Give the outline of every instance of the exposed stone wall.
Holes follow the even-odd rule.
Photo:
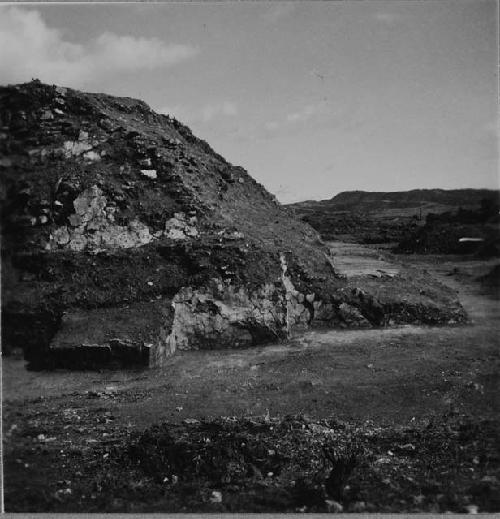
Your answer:
[[[77,140],[68,140],[64,142],[61,150],[65,158],[79,157],[80,155],[84,160],[93,161],[97,161],[101,159],[101,156],[106,155],[104,150],[99,151],[93,150],[94,146],[98,145],[101,141],[94,141],[89,137],[89,133],[83,130],[80,130]]]
[[[189,218],[183,213],[175,213],[173,218],[170,218],[165,225],[165,236],[170,239],[177,240],[184,240],[197,237],[199,233],[196,227],[197,219],[195,215]]]
[[[338,300],[323,300],[313,292],[305,294],[296,289],[289,272],[285,254],[280,254],[281,278],[274,283],[267,283],[252,291],[243,286],[237,287],[222,279],[213,279],[209,286],[199,288],[185,287],[173,298],[174,318],[171,332],[167,340],[168,346],[160,346],[158,357],[167,356],[178,350],[229,348],[246,347],[287,338],[295,331],[319,325],[362,328],[372,326],[370,313],[377,304],[370,300],[363,306],[363,295],[357,291],[341,294]]]
[[[82,251],[87,250],[96,251],[108,248],[127,248],[136,247],[151,242],[154,238],[147,226],[137,220],[132,220],[127,226],[117,225],[114,218],[116,206],[109,204],[101,189],[94,185],[81,193],[73,202],[75,213],[70,216],[68,225],[58,227],[51,233],[49,241],[46,246],[46,250],[67,249],[74,251]]]
[[[315,294],[303,294],[297,290],[288,274],[285,255],[280,256],[282,271],[281,279],[273,283],[267,283],[253,291],[243,286],[238,287],[219,279],[213,279],[209,286],[196,289],[185,287],[173,299],[174,319],[172,330],[168,339],[169,346],[168,354],[177,350],[245,347],[286,338],[295,330],[308,328],[312,323],[314,316],[314,302],[319,309],[321,303],[315,300]]]
[[[161,367],[167,364],[168,358],[175,353],[175,348],[170,339],[169,327],[162,327],[159,331],[157,336],[154,342],[145,345],[149,348],[148,365],[151,368]]]
[[[209,287],[194,289],[190,287],[183,288],[174,298],[173,305],[175,310],[172,328],[169,338],[170,351],[192,349],[232,348],[245,347],[260,343],[275,341],[287,336],[287,324],[285,292],[280,284],[269,283],[252,292],[244,287],[236,287],[219,280],[214,280]]]
[[[177,213],[165,223],[165,232],[152,232],[148,226],[136,219],[131,220],[126,226],[115,224],[116,205],[109,202],[103,192],[98,186],[94,185],[81,193],[73,202],[75,212],[69,216],[67,225],[55,228],[51,233],[48,242],[45,246],[46,250],[68,249],[74,251],[98,251],[106,249],[139,247],[163,236],[173,240],[182,240],[197,237],[199,233],[195,225],[197,221],[196,217],[188,217],[183,213]]]
[[[286,292],[286,302],[287,330],[289,334],[295,328],[307,328],[311,323],[314,317],[314,308],[312,305],[316,295],[313,293],[305,295],[296,289],[288,273],[288,267],[284,253],[280,254],[280,259],[282,271],[282,282]]]

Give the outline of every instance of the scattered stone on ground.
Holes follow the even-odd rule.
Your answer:
[[[19,494],[20,479],[6,478],[5,501],[7,511],[96,512],[348,512],[395,512],[470,513],[498,511],[500,507],[499,490],[500,463],[498,423],[484,420],[478,421],[458,416],[444,416],[437,422],[397,428],[376,426],[370,423],[349,423],[331,419],[315,421],[303,416],[271,417],[230,417],[179,424],[160,424],[140,433],[113,426],[113,416],[83,409],[66,411],[55,423],[49,423],[47,412],[39,413],[21,427],[13,428],[7,433],[5,459],[7,474],[14,465],[45,467],[48,481],[35,480]],[[55,457],[62,463],[57,477],[48,470]]]

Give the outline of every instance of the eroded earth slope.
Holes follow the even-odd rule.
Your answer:
[[[231,165],[176,119],[155,113],[142,101],[87,93],[34,82],[0,88],[0,140],[2,192],[2,234],[3,336],[4,352],[20,347],[33,365],[95,366],[115,363],[161,365],[175,350],[249,346],[282,340],[293,330],[311,327],[380,326],[403,322],[443,323],[461,321],[466,317],[453,292],[425,277],[426,291],[408,273],[386,279],[388,288],[380,290],[381,279],[373,286],[360,287],[337,275],[328,249],[310,226],[298,220],[242,168]],[[401,286],[411,293],[411,306],[394,297],[383,299],[381,292],[399,293]]]

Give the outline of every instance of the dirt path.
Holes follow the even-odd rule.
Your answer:
[[[397,262],[391,261],[378,250],[367,246],[357,244],[340,242],[328,242],[329,247],[334,259],[334,264],[337,272],[348,277],[359,275],[376,275],[379,273],[384,273],[392,275],[397,275],[401,269]]]

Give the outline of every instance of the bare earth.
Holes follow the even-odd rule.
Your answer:
[[[114,435],[131,434],[163,421],[180,424],[186,419],[207,419],[225,416],[281,417],[287,415],[307,415],[310,420],[334,419],[385,427],[413,426],[441,420],[444,415],[466,416],[473,420],[497,420],[499,415],[500,308],[496,294],[485,292],[476,278],[490,270],[496,262],[446,257],[412,256],[388,259],[380,257],[380,252],[363,246],[333,243],[337,268],[345,275],[376,275],[378,270],[390,274],[397,273],[400,261],[426,269],[440,281],[455,289],[470,318],[470,324],[444,327],[405,326],[387,329],[334,331],[311,331],[282,344],[245,350],[188,352],[175,355],[167,367],[150,371],[56,372],[29,372],[24,367],[24,360],[3,358],[3,410],[6,511],[152,510],[146,506],[131,509],[119,500],[92,508],[88,489],[83,460],[77,473],[70,453],[75,449],[85,452],[113,442]],[[374,510],[389,511],[415,510],[408,506],[391,504]],[[65,494],[61,489],[66,486],[66,480],[72,480],[73,490]],[[417,503],[417,510],[436,510]]]

